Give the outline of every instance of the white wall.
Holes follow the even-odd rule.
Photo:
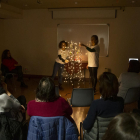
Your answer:
[[[112,72],[118,76],[123,72],[127,70],[128,62],[129,57],[140,57],[140,42],[139,44],[140,36],[140,17],[139,19],[140,8],[126,8],[124,12],[118,10],[116,19],[66,19],[60,20],[62,19],[56,20],[52,19],[52,13],[47,10],[27,10],[23,11],[23,19],[14,19],[4,20],[4,43],[5,49],[10,49],[13,57],[25,68],[27,68],[29,74],[42,75],[51,75],[52,73],[54,61],[57,56],[57,46],[56,48],[57,40],[57,24],[63,24],[61,23],[72,24],[76,23],[81,24],[102,24],[106,23],[110,24],[110,38],[109,57],[100,57],[100,65],[98,73],[99,76],[106,68],[110,68]],[[86,73],[87,78],[89,73]]]

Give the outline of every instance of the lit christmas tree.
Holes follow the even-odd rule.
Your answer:
[[[66,63],[64,67],[63,75],[65,76],[64,82],[67,83],[69,81],[74,88],[74,80],[78,80],[78,88],[80,88],[80,83],[82,82],[84,85],[83,81],[84,75],[82,73],[82,53],[81,46],[80,48],[78,43],[75,43],[71,41],[71,43],[68,42],[68,46],[67,47],[68,51],[68,55],[69,63]]]

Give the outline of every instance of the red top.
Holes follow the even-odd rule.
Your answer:
[[[10,71],[16,68],[15,64],[18,64],[18,62],[12,58],[7,58],[9,59],[3,59],[2,64],[6,66],[7,68],[8,66],[9,71]]]
[[[30,101],[28,104],[27,108],[27,112],[29,116],[35,116],[50,117],[59,116],[63,116],[67,117],[70,121],[74,122],[70,115],[73,113],[71,112],[73,112],[71,107],[65,99],[61,97],[58,98],[58,99],[52,102],[37,102],[34,100]]]

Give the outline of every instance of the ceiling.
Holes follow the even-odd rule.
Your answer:
[[[102,7],[140,7],[140,0],[0,0],[0,1],[9,5],[11,5],[21,9],[39,9],[56,8],[92,8],[97,7],[95,8]]]

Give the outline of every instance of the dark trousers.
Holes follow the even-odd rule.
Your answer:
[[[18,76],[18,80],[21,82],[23,82],[23,77],[22,66],[16,66],[16,68],[9,72],[14,73],[16,73]]]
[[[59,84],[62,84],[62,80],[63,76],[62,75],[64,68],[64,64],[62,64],[55,62],[53,70],[52,79],[54,80],[55,77],[58,71],[58,80]]]
[[[97,73],[98,67],[88,67],[89,71],[92,84],[92,86],[95,92],[96,89],[97,79]]]

